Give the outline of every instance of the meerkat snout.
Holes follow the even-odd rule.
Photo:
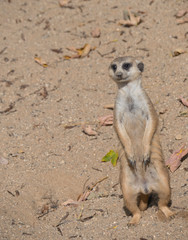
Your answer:
[[[112,62],[109,67],[109,74],[112,79],[118,83],[127,82],[134,80],[134,78],[136,78],[143,72],[144,68],[144,64],[141,62],[137,60],[136,60],[132,57],[120,57],[122,58],[117,58],[114,60]]]

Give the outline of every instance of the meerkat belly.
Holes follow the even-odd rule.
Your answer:
[[[127,97],[125,109],[123,119],[124,124],[131,141],[134,151],[136,157],[137,155],[137,158],[142,158],[143,154],[143,150],[142,141],[144,134],[146,125],[147,117],[147,108],[144,106],[146,105],[143,99]]]
[[[128,171],[127,174],[127,178],[125,181],[136,191],[134,192],[145,194],[149,194],[156,189],[159,181],[157,172],[153,165],[150,165],[149,169],[148,167],[145,173],[143,174],[140,172],[138,170],[136,175],[134,172],[129,172],[131,171],[127,168],[126,170]]]

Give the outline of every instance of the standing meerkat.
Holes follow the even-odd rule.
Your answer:
[[[109,65],[109,76],[117,83],[118,89],[114,110],[114,126],[121,144],[123,148],[123,152],[120,161],[120,183],[126,208],[131,212],[133,216],[129,224],[130,225],[139,223],[141,216],[141,211],[143,211],[147,208],[149,195],[152,192],[157,193],[159,198],[158,205],[159,208],[164,214],[168,218],[175,214],[168,208],[171,193],[169,179],[168,171],[164,164],[164,160],[158,132],[158,117],[151,101],[147,94],[142,87],[141,78],[141,74],[144,69],[144,64],[138,60],[132,57],[118,57]]]

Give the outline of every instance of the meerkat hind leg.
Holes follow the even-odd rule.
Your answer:
[[[157,192],[158,194],[159,200],[158,205],[159,209],[163,212],[166,217],[166,218],[170,218],[174,216],[176,214],[170,210],[168,206],[168,204],[170,200],[170,190],[169,186],[160,186],[160,188],[158,189],[161,189]]]
[[[135,225],[139,223],[141,217],[141,213],[140,210],[137,205],[137,195],[133,194],[130,193],[132,192],[130,192],[126,194],[124,193],[126,192],[123,192],[124,200],[126,208],[131,212],[133,216],[131,220],[128,224],[128,226]]]

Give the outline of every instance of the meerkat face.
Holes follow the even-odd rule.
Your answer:
[[[112,79],[116,82],[118,83],[127,82],[137,79],[138,76],[140,76],[144,69],[144,64],[138,60],[132,57],[119,57],[112,61],[112,62],[109,67],[109,74]]]

